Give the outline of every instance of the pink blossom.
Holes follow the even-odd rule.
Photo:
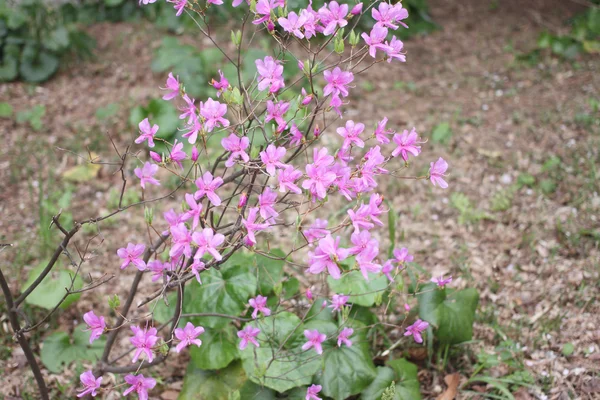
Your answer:
[[[331,307],[333,312],[338,311],[340,311],[342,308],[347,302],[349,298],[349,296],[341,294],[335,294],[332,296]]]
[[[146,269],[146,264],[142,258],[145,250],[145,244],[136,244],[128,243],[127,248],[121,248],[117,250],[117,254],[123,261],[120,267],[122,269],[126,268],[128,265],[132,264],[138,268],[138,270],[142,271]]]
[[[410,132],[405,129],[401,135],[397,134],[394,135],[393,140],[397,146],[393,151],[391,155],[396,158],[399,154],[406,162],[408,159],[408,155],[418,156],[421,151],[421,146],[417,145],[422,143],[414,127]]]
[[[405,311],[409,312],[411,309],[410,305],[405,303],[404,306]]]
[[[435,277],[431,278],[431,282],[436,283],[438,287],[444,288],[446,285],[452,282],[452,276],[447,277],[449,278],[444,278],[443,274],[439,277]]]
[[[290,145],[295,146],[299,145],[301,144],[303,139],[303,135],[301,131],[300,131],[295,123],[293,123],[290,129],[291,136]]]
[[[274,120],[281,129],[286,129],[287,123],[283,117],[290,107],[290,103],[281,101],[276,103],[268,99],[266,106],[267,110],[267,114],[265,119],[265,123],[270,122],[268,121]]]
[[[205,129],[210,133],[216,126],[228,127],[230,123],[227,119],[222,117],[227,113],[227,105],[213,100],[212,98],[208,98],[206,102],[201,105],[200,110],[201,108],[200,114],[206,119],[204,125]]]
[[[355,255],[360,253],[364,251],[368,248],[379,248],[379,241],[371,236],[370,231],[364,230],[360,232],[354,232],[351,236],[351,241],[354,246],[348,249],[349,255]]]
[[[283,67],[277,59],[277,61],[267,55],[263,60],[256,60],[255,62],[259,74],[258,83],[258,89],[262,91],[269,88],[270,93],[274,93],[285,86],[283,76]]]
[[[303,231],[303,233],[308,243],[311,244],[315,241],[325,237],[331,233],[326,229],[328,224],[327,220],[320,219],[316,219],[311,226]]]
[[[322,398],[318,397],[317,394],[321,391],[322,387],[323,386],[319,385],[312,384],[311,386],[307,388],[307,390],[305,400],[322,400]]]
[[[328,154],[328,149],[324,147],[322,148],[313,148],[313,163],[316,168],[322,167],[326,167],[332,165],[334,162],[334,157]]]
[[[304,330],[304,336],[309,340],[302,346],[302,350],[307,350],[313,347],[318,355],[323,354],[322,344],[326,339],[326,335],[318,332],[320,331],[316,330]]]
[[[356,4],[352,9],[350,13],[354,16],[358,15],[362,13],[363,4],[361,1],[360,3]]]
[[[152,282],[156,282],[157,281],[161,278],[163,277],[163,272],[171,265],[168,263],[163,263],[162,261],[158,260],[151,260],[147,265],[147,269],[152,272],[152,279],[151,277]]]
[[[229,168],[234,165],[236,159],[241,158],[244,162],[248,162],[250,160],[248,155],[245,150],[249,147],[250,142],[248,137],[244,136],[240,138],[233,133],[226,137],[221,140],[222,147],[226,150],[231,152],[229,157],[225,164],[225,166]]]
[[[195,275],[195,277],[199,284],[203,284],[202,283],[200,276],[200,271],[201,271],[205,269],[205,265],[203,262],[198,259],[194,259],[193,262],[190,267],[191,268],[191,272]]]
[[[143,5],[142,4],[146,5],[151,4],[157,1],[155,0],[139,0],[139,5]]]
[[[383,43],[388,33],[388,29],[379,25],[375,25],[372,29],[368,36],[366,33],[362,33],[361,36],[365,42],[369,47],[369,55],[374,58],[376,58],[376,50],[386,51],[389,49]]]
[[[308,288],[305,293],[306,296],[309,301],[312,301],[313,300],[313,296],[312,292],[310,288]]]
[[[182,14],[187,3],[187,0],[166,0],[169,2],[174,4],[174,8],[177,12],[176,11],[176,16],[178,17]]]
[[[331,94],[335,96],[340,94],[344,97],[348,96],[348,86],[354,79],[353,73],[349,71],[343,71],[338,67],[336,67],[331,71],[328,70],[324,71],[324,78],[327,83],[323,90],[323,95],[327,96]]]
[[[101,388],[102,377],[96,378],[91,370],[87,370],[80,375],[80,383],[84,386],[82,390],[77,395],[78,398],[85,397],[83,396],[90,395],[94,398],[97,394],[97,390]]]
[[[260,156],[262,161],[265,165],[267,173],[271,176],[276,176],[276,168],[283,168],[287,165],[280,161],[286,154],[286,149],[283,147],[277,147],[271,143],[264,151],[260,152]]]
[[[163,161],[162,156],[156,152],[150,151],[149,154],[152,160],[156,162],[157,163],[162,163]]]
[[[330,107],[337,113],[339,117],[342,117],[342,114],[340,108],[343,104],[343,103],[338,93],[332,95],[329,106]]]
[[[324,26],[323,34],[327,36],[335,32],[336,28],[338,27],[342,28],[347,25],[348,21],[345,19],[348,14],[348,5],[346,4],[339,5],[336,1],[332,1],[327,5],[325,5],[318,10],[321,22]]]
[[[135,139],[135,144],[139,144],[146,140],[148,141],[148,146],[152,149],[155,145],[153,140],[155,135],[159,129],[159,126],[155,123],[151,128],[148,118],[143,119],[138,125],[140,132],[140,136]]]
[[[174,334],[177,339],[181,341],[176,345],[176,352],[179,353],[187,346],[195,345],[199,347],[202,345],[202,341],[197,337],[206,331],[201,326],[195,327],[192,323],[188,322],[184,328],[178,328],[174,330]]]
[[[242,192],[239,199],[237,207],[239,211],[240,210],[247,204],[248,196],[246,192]]]
[[[219,261],[222,260],[222,255],[215,249],[222,244],[225,239],[224,235],[217,233],[215,234],[212,229],[207,227],[202,230],[203,231],[193,233],[192,237],[192,241],[198,245],[198,249],[194,257],[196,259],[200,259],[206,252],[213,256],[215,260]]]
[[[277,22],[278,22],[285,31],[293,34],[300,39],[304,39],[304,35],[300,30],[303,26],[306,21],[306,17],[301,15],[302,16],[298,16],[295,12],[290,12],[287,17],[283,17],[279,18]]]
[[[383,264],[381,272],[390,280],[388,281],[392,281],[394,280],[391,274],[392,270],[393,272],[395,268],[392,262],[392,260],[388,260]]]
[[[195,116],[193,116],[193,120],[184,128],[188,131],[181,136],[184,138],[188,138],[188,142],[191,144],[195,144],[197,140],[198,135],[203,129],[204,128],[202,122]]]
[[[257,223],[256,221],[259,210],[257,207],[254,207],[249,210],[248,215],[246,219],[242,218],[242,224],[246,228],[248,240],[254,245],[257,243],[255,235],[255,232],[261,231],[269,228],[269,223],[267,222],[261,223]]]
[[[282,7],[281,1],[277,0],[259,0],[256,4],[256,13],[262,16],[252,22],[256,25],[260,24],[266,21],[270,21],[270,17],[271,11],[278,7]]]
[[[182,215],[182,220],[186,221],[191,218],[192,220],[192,230],[195,230],[199,224],[203,208],[201,203],[196,203],[194,195],[185,193],[185,198],[186,202],[191,209],[187,211]]]
[[[170,152],[170,159],[182,169],[183,169],[183,167],[181,161],[185,159],[187,155],[186,154],[183,150],[183,143],[178,143],[176,138],[174,144]]]
[[[264,316],[268,316],[272,314],[270,309],[266,307],[267,301],[267,297],[266,297],[259,295],[257,297],[249,299],[249,305],[254,308],[255,308],[252,314],[252,318],[255,319],[257,318],[259,312],[261,312]]]
[[[345,127],[341,127],[337,128],[337,133],[345,139],[341,148],[347,148],[353,145],[363,148],[364,146],[364,141],[358,136],[365,130],[365,125],[361,123],[355,123],[351,120],[347,120]]]
[[[394,24],[398,23],[408,29],[408,26],[404,23],[400,21],[408,17],[408,11],[404,9],[401,3],[399,3],[392,5],[386,2],[380,2],[378,8],[372,8],[372,17],[377,21],[376,26],[387,27],[394,29],[398,29],[398,25]]]
[[[221,4],[223,4],[223,0],[207,0],[207,4],[223,5]]]
[[[299,15],[305,19],[303,26],[304,30],[304,36],[308,39],[316,35],[317,27],[319,20],[319,14],[311,8],[310,4],[307,9],[302,9]]]
[[[385,42],[385,47],[384,51],[385,51],[388,57],[387,62],[390,63],[393,59],[397,59],[401,62],[406,62],[406,55],[402,52],[404,47],[403,42],[395,37],[392,37],[391,42]]]
[[[353,328],[346,327],[341,330],[341,331],[338,335],[337,339],[337,343],[338,347],[340,347],[343,342],[347,347],[351,347],[352,346],[352,342],[349,338],[354,332]]]
[[[216,190],[223,184],[223,179],[220,177],[213,178],[213,176],[210,171],[206,171],[201,178],[198,178],[195,183],[199,190],[194,195],[197,201],[206,195],[207,197],[214,206],[218,206],[222,203],[220,197],[216,194]]]
[[[239,350],[244,350],[247,346],[249,342],[253,344],[257,347],[261,347],[256,339],[257,335],[260,333],[260,329],[251,326],[251,325],[247,324],[243,330],[237,332],[237,336],[241,339],[239,346]]]
[[[373,261],[378,255],[379,251],[379,247],[369,247],[356,256],[356,260],[358,264],[360,270],[365,280],[369,281],[368,273],[379,273],[382,269],[381,265]]]
[[[391,260],[393,261],[400,265],[403,265],[407,262],[412,262],[414,258],[412,255],[410,255],[407,248],[402,248],[398,249],[394,249],[393,254],[395,258]]]
[[[156,381],[152,378],[145,378],[143,374],[135,375],[129,374],[124,377],[124,380],[131,386],[123,392],[124,397],[125,396],[134,391],[138,394],[139,400],[148,400],[148,391],[156,386]]]
[[[440,157],[435,163],[433,162],[430,163],[429,176],[430,174],[430,180],[434,186],[439,186],[444,189],[448,187],[447,182],[442,178],[446,176],[445,173],[448,168],[448,163],[444,159]]]
[[[273,207],[276,203],[277,193],[273,192],[269,187],[266,187],[262,194],[258,195],[258,204],[261,217],[267,221],[277,217],[279,214]]]
[[[429,325],[429,323],[428,322],[417,319],[414,324],[411,325],[407,327],[404,336],[413,336],[416,343],[422,343],[423,341],[421,334],[424,330],[426,330]]]
[[[142,329],[136,326],[131,326],[134,336],[130,338],[130,341],[136,348],[132,362],[135,363],[138,359],[142,353],[145,354],[148,362],[152,362],[154,357],[153,355],[152,348],[155,346],[159,339],[156,328]]]
[[[386,135],[393,133],[392,131],[388,130],[386,130],[386,125],[388,121],[387,117],[382,119],[382,120],[378,122],[376,129],[374,133],[376,139],[379,143],[384,144],[390,143],[389,139]]]
[[[197,147],[194,146],[192,149],[191,155],[191,159],[194,163],[195,162],[198,160],[199,154]]]
[[[228,81],[225,77],[221,70],[217,70],[220,76],[219,82],[213,79],[211,82],[212,86],[216,89],[217,89],[217,97],[220,97],[221,93],[222,93],[230,87],[230,85]]]
[[[185,221],[183,218],[184,213],[180,214],[177,213],[172,209],[169,210],[163,213],[163,215],[169,226],[169,229],[166,230],[162,232],[162,235],[168,235],[170,231],[170,228],[176,226],[180,223]]]
[[[327,190],[336,179],[336,174],[328,171],[326,167],[323,166],[319,167],[313,164],[306,164],[306,172],[307,178],[302,183],[302,187],[309,190],[313,196],[319,199],[324,199],[327,194]]]
[[[179,85],[178,76],[176,79],[173,75],[172,72],[170,72],[167,79],[165,88],[161,88],[162,90],[166,90],[170,91],[161,98],[164,100],[170,101],[179,95]],[[185,3],[187,0],[179,0]]]
[[[187,94],[183,94],[183,99],[187,105],[178,109],[183,112],[180,114],[179,119],[187,119],[187,124],[190,124],[198,119],[197,116],[197,109],[195,103],[195,99],[191,99]]]
[[[85,331],[91,331],[89,343],[91,344],[103,334],[106,328],[105,320],[103,316],[96,316],[93,310],[83,314],[83,318],[88,327]]]
[[[153,177],[158,171],[159,168],[158,165],[150,163],[151,162],[146,162],[142,168],[134,168],[134,172],[137,177],[140,178],[140,183],[141,187],[145,189],[146,183],[154,185],[160,185],[160,182]]]
[[[308,94],[304,88],[301,89],[301,94],[303,97],[301,103],[302,106],[307,106],[312,101],[313,95],[314,94]]]
[[[175,258],[179,257],[183,253],[187,258],[191,257],[191,248],[192,234],[187,228],[184,223],[180,223],[175,226],[171,227],[170,230],[172,238],[172,246],[169,252],[169,256]]]
[[[308,252],[309,260],[309,267],[307,271],[313,274],[318,274],[327,269],[333,279],[340,279],[341,273],[338,262],[347,258],[348,254],[347,250],[339,247],[340,238],[339,236],[334,240],[332,236],[328,234],[326,237],[320,240],[317,247],[314,252]]]
[[[356,211],[351,209],[346,212],[349,216],[356,233],[360,233],[361,229],[371,230],[375,225],[370,221],[371,213],[369,206],[362,204]]]
[[[294,193],[300,194],[301,190],[295,183],[302,175],[301,171],[294,169],[294,167],[290,165],[286,165],[285,168],[279,170],[278,178],[279,186],[279,191],[283,193],[289,190]]]

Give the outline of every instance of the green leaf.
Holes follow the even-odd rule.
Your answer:
[[[276,393],[272,390],[263,386],[260,386],[249,380],[239,389],[240,397],[243,400],[247,399],[254,400],[277,400]],[[305,389],[304,394],[307,393]],[[303,396],[302,400],[305,400]],[[289,396],[287,399],[290,400]]]
[[[184,305],[185,313],[211,313],[226,314],[235,316],[240,314],[244,309],[248,299],[255,294],[257,286],[256,278],[250,271],[250,266],[234,265],[223,265],[220,270],[210,269],[202,273],[202,285],[192,285],[188,291]],[[231,320],[221,317],[199,317],[189,319],[197,325],[215,328],[226,326]]]
[[[339,294],[350,295],[349,302],[362,306],[369,307],[375,304],[378,293],[383,292],[389,283],[385,276],[376,276],[372,274],[367,282],[359,271],[352,271],[344,275],[338,280],[328,277],[327,281],[332,291]]]
[[[275,260],[269,257],[257,254],[254,258],[251,271],[256,277],[259,285],[258,289],[260,293],[264,295],[270,293],[275,285],[282,279],[284,270],[285,260]],[[285,253],[279,249],[274,249],[270,251],[269,256],[281,258],[285,257]]]
[[[432,141],[435,143],[448,144],[452,136],[452,133],[449,122],[444,122],[439,124],[433,129],[432,134]]]
[[[417,366],[409,362],[405,358],[388,362],[388,365],[395,371],[396,391],[396,400],[419,400],[421,397],[418,378],[418,370]]]
[[[419,314],[420,318],[430,323],[436,328],[436,336],[442,343],[449,344],[455,344],[464,342],[472,339],[472,327],[479,297],[477,290],[473,288],[466,289],[448,294],[449,289],[438,289],[435,284],[427,284],[421,288],[421,293],[417,295],[419,306]]]
[[[124,0],[104,0],[104,4],[108,7],[116,7],[122,4]]]
[[[202,343],[201,347],[193,346],[189,349],[192,361],[197,368],[208,370],[221,369],[225,367],[238,357],[237,338],[236,331],[233,325],[228,325],[220,330],[208,328],[200,337]]]
[[[285,299],[289,299],[293,297],[299,292],[300,284],[299,280],[295,278],[290,278],[283,282],[282,288],[284,293],[284,297]]]
[[[367,388],[362,391],[361,396],[361,400],[380,400],[385,390],[391,385],[395,378],[395,374],[393,369],[389,367],[377,367],[377,374],[375,378],[372,382]]]
[[[6,82],[14,80],[18,75],[18,60],[16,57],[5,54],[3,59],[0,63],[0,82]]]
[[[13,112],[13,108],[9,103],[5,102],[0,102],[0,118],[9,118],[12,116]]]
[[[574,344],[569,342],[564,344],[562,350],[562,354],[567,357],[573,354],[575,350]]]
[[[40,354],[41,360],[48,370],[54,373],[61,373],[64,366],[68,366],[72,361],[81,361],[86,360],[92,362],[97,361],[101,356],[105,345],[106,339],[102,337],[96,340],[90,345],[89,342],[90,332],[82,332],[81,328],[77,328],[73,333],[73,337],[71,339],[68,334],[64,332],[55,332],[44,340]]]
[[[358,328],[358,323],[351,338],[353,344],[350,348],[344,345],[340,347],[336,346],[326,350],[323,355],[324,360],[323,374],[318,376],[319,384],[323,386],[322,393],[336,400],[343,400],[352,395],[359,393],[367,387],[376,377],[376,370],[369,351],[369,343],[363,329]]]
[[[59,303],[71,285],[71,276],[73,272],[66,270],[55,270],[50,272],[25,300],[29,304],[47,309],[52,309]],[[29,287],[41,273],[45,267],[45,263],[40,263],[36,268],[31,271],[28,278],[23,287],[24,289]],[[80,298],[80,293],[68,295],[60,307],[64,309]],[[83,281],[79,275],[75,279],[73,286],[73,290],[80,290],[83,286]]]
[[[254,321],[249,323],[261,329],[257,339],[262,346],[255,348],[251,343],[241,353],[244,368],[249,378],[254,382],[280,392],[285,391],[298,386],[311,384],[312,376],[319,369],[320,357],[313,351],[304,351],[300,348],[304,342],[302,334],[304,328],[299,318],[295,315],[288,312],[281,312],[270,318],[263,321]]]
[[[386,203],[390,211],[388,213],[388,226],[390,245],[389,250],[389,254],[391,257],[394,247],[395,249],[396,238],[396,234],[397,214],[394,210],[393,204],[390,201],[386,200]]]
[[[229,400],[230,394],[240,389],[247,379],[239,361],[230,365],[225,369],[214,371],[207,371],[197,368],[193,363],[189,363],[182,389],[179,395],[179,400],[204,400],[208,399],[215,400]]]
[[[49,50],[57,52],[66,49],[70,43],[68,30],[63,26],[59,26],[41,39],[45,48]]]
[[[50,78],[57,70],[59,65],[59,61],[58,57],[51,53],[43,50],[37,50],[32,46],[26,46],[23,51],[20,62],[19,71],[20,75],[27,81],[37,83],[42,82]]]
[[[100,107],[97,109],[95,114],[96,118],[99,122],[103,122],[110,119],[116,115],[119,111],[120,107],[118,103],[111,103],[104,107]],[[139,122],[142,120],[138,121]]]

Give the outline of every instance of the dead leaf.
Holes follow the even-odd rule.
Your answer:
[[[522,387],[514,393],[515,400],[533,400],[533,398],[528,392],[526,388]]]
[[[583,392],[591,394],[592,393],[600,393],[600,379],[596,378],[592,378],[582,384],[581,388]]]
[[[458,387],[460,380],[460,376],[457,372],[453,374],[450,374],[445,376],[444,380],[447,386],[448,386],[446,390],[439,396],[438,396],[436,400],[453,400],[457,397]]]

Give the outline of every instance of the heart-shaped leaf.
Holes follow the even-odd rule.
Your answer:
[[[207,399],[222,400],[228,400],[230,395],[241,388],[243,384],[247,381],[244,371],[239,362],[230,364],[227,368],[220,370],[212,371],[208,371],[197,368],[193,362],[189,364],[182,389],[179,395],[179,400],[203,400]]]
[[[200,337],[202,343],[201,347],[193,346],[189,349],[192,361],[197,368],[208,370],[220,369],[224,368],[231,363],[234,359],[238,357],[237,338],[235,329],[231,324],[219,330],[208,328]]]
[[[72,272],[65,270],[60,270],[49,273],[28,297],[24,300],[29,304],[48,309],[52,309],[59,303],[66,293],[66,289],[70,289]],[[45,263],[42,263],[31,271],[28,278],[23,287],[28,288],[42,272],[45,267]],[[65,309],[82,295],[78,293],[69,295],[60,306]],[[83,286],[83,281],[79,275],[74,279],[73,290],[80,290]]]
[[[393,393],[393,400],[419,400],[421,397],[417,375],[417,366],[403,359],[400,359],[389,362],[387,367],[377,367],[377,376],[373,381],[362,393],[361,400],[377,400],[382,399],[384,392],[391,395]]]
[[[342,276],[338,281],[328,276],[327,282],[334,293],[350,295],[349,302],[355,304],[367,307],[374,305],[378,296],[383,293],[388,284],[388,279],[384,276],[379,276],[371,275],[368,282],[359,271],[352,271]]]
[[[73,333],[72,340],[66,332],[55,332],[44,340],[40,354],[41,360],[48,370],[54,373],[60,373],[65,365],[69,365],[72,361],[79,361],[86,360],[94,362],[100,358],[102,354],[106,340],[103,336],[89,345],[90,332],[82,332],[81,328],[77,328]]]

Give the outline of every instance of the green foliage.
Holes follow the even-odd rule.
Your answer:
[[[421,397],[417,375],[417,366],[404,359],[397,359],[399,360],[390,361],[386,367],[377,367],[377,376],[373,381],[362,393],[361,400],[376,400],[380,399],[397,400],[419,400]]]
[[[206,399],[223,400],[229,400],[231,395],[240,389],[246,380],[246,376],[239,362],[234,363],[224,369],[215,371],[206,371],[199,368],[192,362],[188,367],[181,392],[179,396],[179,400],[202,400]]]
[[[225,368],[229,364],[238,357],[237,337],[235,328],[230,324],[220,329],[206,328],[206,330],[200,337],[202,344],[200,347],[192,346],[190,352],[192,363],[198,368],[206,370],[212,370]]]
[[[572,343],[568,342],[569,343],[565,343],[562,348],[562,354],[567,357],[573,354],[575,350],[575,346]]]
[[[75,361],[81,361],[85,360],[95,362],[102,354],[105,345],[106,339],[102,337],[96,340],[90,346],[89,342],[90,332],[83,332],[80,327],[74,331],[71,338],[66,332],[56,332],[49,336],[44,340],[40,354],[41,361],[50,372],[56,373],[60,373],[64,367]]]
[[[9,103],[5,102],[0,102],[0,118],[9,118],[12,116],[13,112],[13,108]]]
[[[36,105],[30,110],[22,111],[17,113],[16,118],[17,123],[22,124],[28,123],[33,130],[38,131],[43,127],[42,119],[45,115],[46,111],[45,106],[41,105]]]
[[[145,106],[136,106],[131,110],[129,118],[129,123],[133,129],[138,129],[138,125],[143,119],[148,118],[151,125],[157,124],[160,128],[154,137],[160,139],[173,143],[176,138],[181,141],[181,134],[177,129],[180,124],[179,113],[177,109],[171,102],[167,102],[159,99],[153,99]],[[156,140],[154,151],[168,154],[168,149],[162,140]]]
[[[433,142],[442,144],[447,145],[450,141],[452,137],[452,131],[448,122],[444,122],[435,126],[432,132],[431,137]]]
[[[37,0],[24,0],[17,6],[10,6],[5,2],[0,3],[0,82],[11,81],[20,78],[26,81],[36,83],[45,81],[55,74],[63,57],[69,53],[88,54],[93,43],[85,33],[77,29],[75,24],[65,19],[61,7],[52,7]]]
[[[488,215],[485,211],[475,208],[470,199],[464,194],[459,192],[451,193],[450,200],[450,204],[460,212],[458,219],[459,224],[469,224],[478,222],[481,220],[486,218],[491,219],[492,217]]]
[[[338,281],[328,276],[327,281],[333,292],[338,293],[342,293],[350,296],[349,302],[358,305],[368,307],[373,306],[376,302],[378,295],[388,286],[388,279],[384,276],[377,276],[372,274],[367,282],[359,271],[352,271],[343,275]]]
[[[513,200],[516,189],[516,187],[511,187],[506,189],[498,191],[494,195],[491,200],[491,211],[505,211],[509,209],[512,205]]]
[[[71,278],[74,273],[69,270],[63,269],[54,270],[47,275],[44,279],[26,299],[25,301],[29,304],[48,309],[54,308],[63,298],[67,291],[71,286]],[[40,275],[45,267],[45,263],[40,263],[36,268],[31,271],[27,280],[23,286],[24,289],[28,288]],[[74,302],[78,300],[81,295],[81,293],[68,295],[60,307],[65,309]],[[83,280],[78,274],[74,281],[72,290],[80,290],[83,286]]]
[[[438,289],[435,284],[431,283],[421,287],[421,293],[417,295],[419,306],[419,314],[420,318],[428,322],[436,328],[435,335],[440,342],[446,344],[458,344],[472,339],[472,327],[479,298],[476,289],[471,288],[458,291],[452,291],[446,288]]]

